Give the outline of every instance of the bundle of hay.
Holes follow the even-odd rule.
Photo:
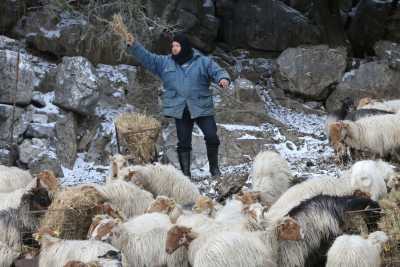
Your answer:
[[[381,219],[378,224],[379,230],[384,231],[388,235],[389,239],[384,249],[384,262],[389,263],[400,262],[400,191],[392,191],[383,199],[379,201],[379,203],[382,209],[383,215]]]
[[[130,155],[137,164],[149,163],[155,158],[155,145],[161,130],[161,123],[153,117],[138,113],[124,113],[117,118],[115,123],[118,133],[118,137],[121,143],[126,146]]]
[[[115,14],[114,13],[112,22],[110,23],[113,30],[126,40],[128,39],[129,32],[125,24],[124,24],[122,16],[119,14]]]
[[[59,237],[63,239],[85,239],[93,218],[98,212],[98,206],[107,201],[107,198],[93,187],[91,186],[84,186],[80,187],[76,187],[68,188],[57,193],[56,194],[53,201],[41,222],[41,227],[48,227],[59,233]]]

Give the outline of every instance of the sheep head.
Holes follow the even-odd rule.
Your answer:
[[[361,98],[358,103],[357,108],[358,109],[359,109],[365,106],[374,102],[374,100],[370,97],[363,97],[365,98]]]
[[[304,237],[301,227],[296,220],[288,216],[284,218],[283,218],[281,223],[277,226],[278,238],[280,240],[290,240],[297,241],[303,239]]]
[[[248,191],[246,192],[241,191],[234,197],[238,200],[242,202],[244,206],[248,206],[261,201],[261,193],[260,191],[256,191],[252,192]]]
[[[58,238],[60,234],[58,231],[52,229],[52,228],[44,226],[44,227],[39,228],[37,232],[32,235],[34,239],[40,243],[42,248],[50,246],[55,243],[59,241],[61,239],[58,239]]]
[[[124,180],[127,181],[134,183],[134,184],[140,188],[144,189],[148,188],[148,183],[146,179],[140,172],[131,170],[131,172],[130,170],[125,178],[124,176]]]
[[[112,172],[111,174],[113,178],[116,178],[118,175],[119,170],[120,170],[128,165],[128,162],[124,155],[118,154],[114,154],[116,155],[110,156],[111,172]]]
[[[358,190],[356,190],[353,192],[353,196],[362,198],[366,198],[370,199],[371,197],[371,193],[367,192],[363,192],[363,191],[356,189]]]
[[[98,214],[105,214],[115,219],[118,219],[122,221],[126,221],[124,217],[119,210],[114,208],[111,203],[105,202],[105,203],[97,205],[96,205],[95,209],[95,213]]]
[[[113,229],[118,225],[122,222],[121,221],[117,219],[111,218],[110,216],[106,215],[96,215],[92,220],[92,224],[90,225],[87,237],[91,240],[96,240],[107,241],[109,242],[113,234]]]
[[[41,186],[39,179],[36,179],[36,186],[32,188],[26,193],[22,196],[21,203],[25,203],[29,204],[30,210],[33,211],[41,211],[45,210],[50,206],[51,202],[50,196],[49,195],[49,191],[45,188]]]
[[[171,254],[179,248],[179,247],[184,246],[187,248],[194,239],[197,238],[197,234],[193,233],[191,228],[175,225],[168,231],[166,241],[166,253]]]
[[[176,202],[172,199],[165,196],[157,196],[157,198],[151,203],[149,207],[146,211],[146,213],[150,213],[157,212],[161,213],[168,214],[176,207]]]
[[[58,191],[59,187],[59,182],[53,171],[49,170],[45,170],[37,174],[37,178],[39,181],[42,187],[46,188],[50,191],[54,192]]]
[[[215,209],[215,208],[213,200],[206,196],[199,196],[196,201],[192,209],[193,212],[198,213],[206,213],[207,215],[211,215]]]

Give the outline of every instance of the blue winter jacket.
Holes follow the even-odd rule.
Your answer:
[[[209,88],[211,80],[217,83],[222,79],[226,79],[230,81],[230,75],[224,70],[213,60],[203,55],[199,51],[194,50],[194,57],[182,66],[178,64],[172,59],[171,55],[158,55],[150,52],[143,47],[139,42],[135,41],[133,45],[128,47],[128,52],[134,56],[144,67],[160,77],[163,82],[164,88],[162,108],[162,115],[181,119],[185,105],[187,105],[192,118],[214,115],[214,106],[212,92]]]

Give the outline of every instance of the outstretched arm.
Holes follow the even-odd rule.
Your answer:
[[[217,83],[220,87],[227,88],[229,85],[231,80],[229,74],[217,64],[214,60],[210,59],[209,60],[209,61],[207,69],[208,74],[212,79],[215,83]]]

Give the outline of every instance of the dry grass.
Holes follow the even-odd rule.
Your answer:
[[[57,193],[53,201],[41,222],[41,227],[48,227],[60,233],[60,238],[65,239],[85,239],[93,217],[98,213],[97,207],[107,201],[106,197],[100,193],[92,186],[83,186],[81,187],[77,187],[67,188]]]
[[[153,117],[139,113],[123,113],[116,119],[115,123],[118,130],[119,139],[127,148],[132,159],[138,164],[149,163],[154,159],[155,153],[155,145],[161,130],[161,123]]]

